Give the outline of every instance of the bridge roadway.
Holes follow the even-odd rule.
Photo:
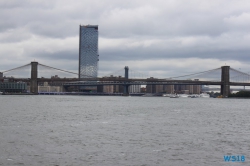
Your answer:
[[[178,80],[158,79],[133,79],[117,78],[111,79],[113,78],[99,78],[98,80],[94,79],[90,79],[87,81],[69,82],[62,84],[65,86],[88,86],[107,85],[223,85],[223,82],[219,81],[204,81],[184,80]],[[250,86],[250,83],[245,83],[229,82],[229,85],[232,86]]]
[[[161,79],[152,78],[150,79],[126,79],[123,77],[120,78],[116,77],[112,78],[112,77],[107,78],[103,77],[104,78],[85,78],[87,79],[81,81],[80,82],[78,78],[37,78],[37,82],[39,83],[44,82],[48,82],[54,84],[66,86],[87,86],[108,85],[222,85],[223,83],[224,82],[218,81],[203,81],[185,80],[181,80]],[[230,86],[250,86],[250,83],[229,82]],[[25,82],[29,83],[30,82],[30,78],[12,78],[14,82],[22,81],[20,82]]]
[[[37,78],[37,82],[40,83],[46,82],[53,83],[59,83],[57,84],[62,85],[66,82],[75,82],[80,80],[77,78]],[[31,79],[29,78],[9,78],[11,81],[16,82],[25,82],[29,84]],[[1,78],[0,80],[1,82]]]

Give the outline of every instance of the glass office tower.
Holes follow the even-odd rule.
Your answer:
[[[99,56],[98,53],[98,25],[80,25],[79,40],[79,79],[84,78],[92,78],[97,77],[98,67]]]

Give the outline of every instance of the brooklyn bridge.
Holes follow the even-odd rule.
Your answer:
[[[235,86],[250,86],[250,74],[234,69],[229,66],[222,66],[218,68],[205,71],[178,76],[174,77],[162,78],[153,78],[155,77],[144,78],[141,76],[132,76],[128,66],[124,66],[123,75],[115,75],[100,77],[93,77],[86,75],[80,77],[78,73],[73,72],[49,66],[35,62],[30,63],[19,67],[0,72],[0,82],[4,82],[4,79],[9,78],[14,82],[23,82],[27,83],[30,87],[30,92],[38,95],[38,87],[39,83],[47,82],[52,85],[59,85],[63,87],[66,92],[69,87],[89,87],[94,86],[98,88],[107,85],[118,85],[123,87],[123,92],[126,96],[129,92],[128,88],[132,85],[196,85],[215,85],[220,86],[220,93],[226,98],[230,93],[230,87]],[[61,73],[67,73],[75,76],[72,78],[64,78],[54,77],[48,78],[42,77],[38,78],[39,67],[45,69],[57,71]],[[20,71],[26,68],[30,68],[30,77],[25,78],[21,76],[16,75],[11,77],[5,77],[10,73],[16,71]]]

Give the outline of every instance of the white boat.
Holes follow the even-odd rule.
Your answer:
[[[188,98],[190,96],[186,94],[179,94],[179,97],[182,98]]]
[[[4,93],[0,91],[0,95],[2,95]]]
[[[194,94],[189,96],[191,97],[189,98],[199,98],[201,96]]]
[[[171,97],[169,98],[179,98],[179,96],[174,94],[169,96]]]
[[[210,95],[206,93],[201,93],[200,96],[202,98],[210,98]]]

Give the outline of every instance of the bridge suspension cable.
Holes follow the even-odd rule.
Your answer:
[[[76,73],[64,70],[52,67],[45,65],[39,63],[39,65],[40,65],[44,67],[45,67],[56,70],[68,73],[73,74],[79,75],[77,74],[79,73]]]
[[[250,80],[250,74],[243,72],[240,71],[232,68],[230,68],[231,72],[230,70],[230,81],[237,82],[249,82]]]
[[[6,73],[11,71],[20,69],[26,67],[30,65],[30,63],[19,67],[18,67],[4,71],[1,73]]]
[[[129,70],[129,78],[146,78],[149,76],[145,74],[137,71],[131,70]]]
[[[64,70],[62,69],[60,69],[53,67],[42,64],[39,63],[39,65],[47,68],[56,70],[67,73],[77,75],[78,77],[78,73],[73,72]],[[88,75],[80,74],[83,76],[94,78],[97,78],[89,75]]]
[[[230,68],[230,70],[234,71],[240,74],[234,77],[241,76],[250,76],[250,74],[243,72],[240,71],[233,68]]]
[[[129,78],[143,78],[147,77],[147,75],[140,72],[129,69]],[[111,73],[104,76],[102,77],[112,77],[110,76],[116,77],[120,77],[118,76],[124,77],[125,72],[124,69],[124,68],[121,69]]]
[[[215,71],[219,69],[222,69],[220,68],[215,68],[217,69],[213,69],[201,72],[191,74],[179,76],[173,77],[171,77],[171,79],[174,78],[178,78],[192,76],[204,74]]]

